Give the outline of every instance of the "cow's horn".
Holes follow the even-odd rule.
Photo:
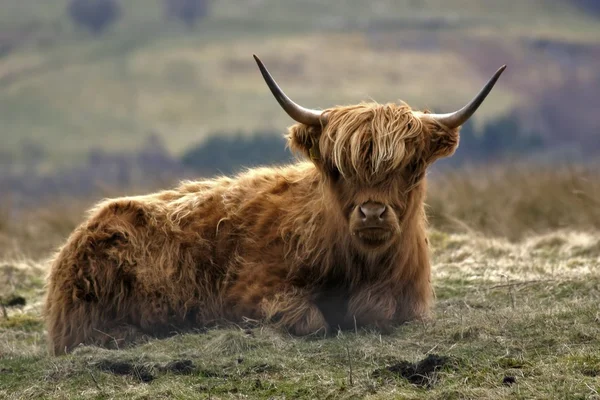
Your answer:
[[[326,119],[322,115],[322,111],[315,110],[304,108],[293,101],[285,94],[272,77],[260,59],[255,55],[253,56],[256,61],[263,77],[274,96],[286,113],[294,120],[303,124],[311,126],[318,126],[326,124]]]
[[[428,114],[429,117],[434,119],[446,127],[452,129],[456,128],[464,124],[478,109],[488,95],[503,72],[506,68],[506,65],[501,67],[487,83],[473,100],[468,104],[456,112],[445,114]]]

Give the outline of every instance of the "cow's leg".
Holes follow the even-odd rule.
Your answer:
[[[404,322],[419,319],[427,319],[430,315],[430,308],[433,296],[433,290],[428,280],[419,285],[406,285],[400,293],[398,297],[396,312],[394,317],[397,322]]]
[[[356,323],[357,326],[370,326],[385,329],[389,328],[395,320],[398,302],[393,292],[386,288],[378,287],[372,287],[362,288],[350,296],[348,304],[348,309],[346,318],[348,323]]]
[[[249,285],[239,281],[229,290],[226,297],[227,307],[230,313],[229,318],[240,321],[246,318],[258,320],[273,324],[296,335],[306,335],[318,332],[326,333],[329,327],[323,315],[313,300],[311,295],[308,291],[293,287],[282,290],[280,285],[271,285],[272,281],[256,281]]]
[[[289,282],[289,269],[280,263],[280,257],[276,257],[272,260],[267,259],[263,255],[261,260],[257,262],[247,259],[241,261],[235,281],[231,286],[227,288],[224,296],[226,305],[226,314],[228,318],[239,321],[248,318],[266,322],[287,330],[291,333],[297,335],[306,335],[318,332],[326,333],[329,327],[324,316],[315,302],[316,298],[315,293],[305,288],[296,286]]]
[[[271,321],[280,326],[286,329],[291,333],[300,336],[318,333],[327,334],[329,327],[324,316],[317,306],[311,299],[310,294],[301,289],[293,289],[277,295],[270,299],[263,299],[261,306],[262,310],[267,321]]]
[[[362,326],[371,326],[383,329],[388,329],[395,324],[400,324],[414,319],[427,318],[432,295],[432,291],[429,285],[418,286],[408,285],[402,288],[394,290],[384,287],[375,286],[362,288],[351,296],[348,306],[348,310],[347,319],[356,321],[357,325]]]

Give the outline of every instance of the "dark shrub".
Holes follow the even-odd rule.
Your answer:
[[[78,25],[85,28],[94,34],[98,35],[102,33],[119,18],[121,9],[119,3],[115,0],[71,0],[68,6],[68,12],[72,20]]]

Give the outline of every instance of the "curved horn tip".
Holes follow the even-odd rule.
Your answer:
[[[491,80],[492,81],[495,83],[496,80],[499,79],[499,78],[506,69],[507,67],[507,65],[502,65],[494,74]]]
[[[491,79],[489,80],[487,85],[485,86],[491,85],[489,84],[495,85],[495,84],[504,71],[506,70],[507,66],[508,65],[502,65],[493,75]]]
[[[256,54],[253,54],[253,57],[255,61],[259,67],[259,68],[263,68],[264,66],[264,65],[260,59]]]
[[[286,113],[293,119],[298,122],[308,125],[312,125],[316,126],[326,124],[326,118],[321,119],[323,112],[305,108],[297,104],[288,97],[277,84],[261,60],[254,54],[252,54],[267,85],[277,101]]]
[[[465,106],[459,110],[452,113],[444,114],[430,114],[429,116],[449,128],[457,128],[465,123],[477,110],[488,96],[507,66],[504,65],[498,69],[491,78],[474,98]]]

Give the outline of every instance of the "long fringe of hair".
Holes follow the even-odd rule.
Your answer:
[[[330,155],[335,166],[344,177],[353,178],[362,183],[373,183],[382,177],[406,165],[410,160],[414,159],[419,146],[411,146],[408,142],[417,141],[423,130],[423,124],[421,120],[413,115],[411,108],[403,103],[399,105],[393,104],[362,103],[357,105],[338,107],[327,110],[328,122],[320,141],[321,151]]]

